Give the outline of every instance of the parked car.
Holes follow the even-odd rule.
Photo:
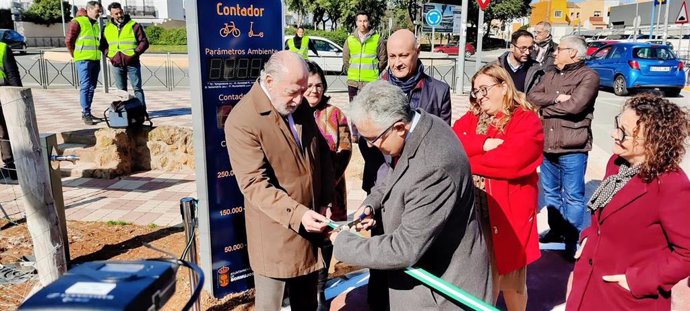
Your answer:
[[[447,54],[452,56],[453,55],[458,55],[459,53],[459,49],[458,42],[456,42],[448,45],[438,46],[434,47],[434,52],[439,52]],[[475,54],[475,49],[471,42],[467,42],[465,46],[465,57],[469,57]]]
[[[616,42],[618,42],[614,40],[603,40],[599,41],[593,41],[588,43],[587,46],[588,47],[587,51],[587,55],[590,56],[591,55],[601,47],[607,44],[610,44]]]
[[[17,32],[11,29],[0,29],[0,41],[1,41],[9,45],[14,52],[18,52],[22,54],[26,54],[26,41],[24,36]]]
[[[315,47],[319,54],[317,57],[310,49],[308,52],[309,59],[317,63],[324,71],[340,73],[342,71],[343,63],[342,57],[343,55],[343,48],[336,43],[326,38],[317,36],[309,36],[310,40],[314,43]],[[284,43],[284,47],[287,47],[287,40],[294,37],[294,35],[285,35]]]
[[[632,89],[659,88],[668,96],[678,96],[685,84],[684,62],[680,61],[669,47],[664,45],[657,45],[644,42],[633,43],[629,42],[616,42],[600,47],[585,63],[600,74],[600,87],[612,87],[615,94],[621,96],[627,95]]]

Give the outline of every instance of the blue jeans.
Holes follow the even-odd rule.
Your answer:
[[[545,201],[546,205],[560,212],[562,218],[581,232],[584,229],[589,226],[590,218],[586,216],[585,182],[584,180],[588,157],[587,153],[553,154],[545,153],[543,162],[541,166],[541,176],[540,180],[543,188]],[[558,230],[562,228],[554,228],[554,226],[561,226],[557,223],[553,224],[551,214],[549,224],[552,229]]]
[[[140,64],[134,66],[118,67],[112,67],[112,71],[115,83],[117,88],[121,90],[127,91],[127,79],[128,76],[133,89],[135,97],[146,107],[144,93],[142,88],[141,69]]]
[[[82,115],[86,115],[91,113],[91,106],[94,94],[97,84],[100,71],[100,61],[96,60],[87,60],[83,61],[77,61],[76,64],[78,74],[80,81],[80,102],[82,110]]]

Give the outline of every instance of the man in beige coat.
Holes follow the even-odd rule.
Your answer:
[[[316,288],[318,272],[323,266],[318,246],[325,239],[321,233],[327,226],[327,219],[317,212],[324,210],[331,201],[334,184],[333,174],[328,165],[322,165],[328,158],[328,148],[316,125],[307,105],[301,104],[307,84],[308,73],[305,61],[295,52],[283,51],[274,54],[266,63],[260,78],[231,112],[225,124],[225,133],[231,164],[241,190],[245,198],[245,216],[250,266],[253,270],[256,290],[256,310],[279,311],[285,286],[289,291],[292,310],[316,310]]]

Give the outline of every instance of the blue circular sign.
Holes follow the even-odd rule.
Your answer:
[[[431,9],[433,10],[428,11],[425,17],[425,19],[426,23],[430,26],[436,26],[440,25],[442,18],[442,12],[436,9]]]

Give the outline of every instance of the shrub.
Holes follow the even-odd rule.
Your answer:
[[[145,28],[146,35],[151,45],[152,44],[158,44],[159,39],[163,30],[164,29],[159,26],[149,26]]]
[[[166,29],[161,33],[158,44],[165,45],[186,45],[187,43],[186,28],[176,28],[174,29]]]
[[[145,31],[150,44],[155,45],[186,45],[187,41],[186,28],[172,28],[168,29],[157,26],[148,26]]]

